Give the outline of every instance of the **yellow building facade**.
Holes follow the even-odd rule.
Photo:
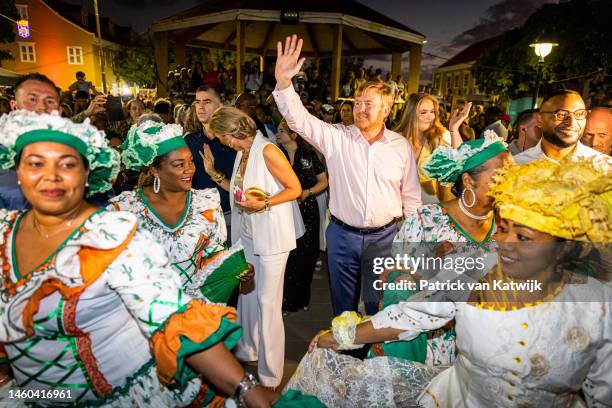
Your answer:
[[[434,94],[442,96],[459,95],[459,96],[474,95],[479,93],[473,76],[471,70],[472,63],[457,64],[436,69],[433,73],[433,90]]]
[[[19,14],[19,20],[27,20],[29,28],[29,38],[23,38],[17,35],[14,43],[0,45],[0,49],[10,50],[15,60],[3,60],[2,66],[21,75],[36,72],[46,75],[60,88],[65,89],[76,80],[75,75],[78,71],[84,72],[88,81],[92,81],[98,91],[102,91],[102,62],[104,60],[107,89],[110,89],[112,83],[119,82],[112,70],[112,60],[121,45],[106,39],[116,34],[116,30],[126,28],[113,25],[108,19],[101,19],[103,37],[101,53],[99,50],[97,37],[95,33],[95,17],[83,7],[69,4],[54,0],[17,0],[16,4]],[[17,34],[17,25],[14,26]]]
[[[468,46],[439,67],[433,70],[432,81],[432,93],[449,100],[456,97],[472,100],[483,100],[488,97],[481,94],[478,88],[474,77],[472,73],[471,68],[481,54],[485,51],[497,41],[496,37],[480,41]]]

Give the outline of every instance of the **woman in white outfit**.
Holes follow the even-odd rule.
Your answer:
[[[358,319],[333,320],[333,334],[318,334],[309,347],[312,352],[302,362],[287,387],[318,395],[324,404],[336,407],[373,406],[380,407],[403,406],[464,408],[469,407],[609,407],[612,397],[612,290],[609,282],[597,280],[599,268],[595,258],[580,258],[581,250],[594,246],[603,256],[612,238],[612,168],[597,169],[593,162],[564,160],[561,164],[544,159],[519,166],[509,163],[496,176],[490,190],[499,214],[497,241],[499,248],[499,262],[480,282],[487,285],[472,291],[468,302],[432,302],[404,301],[386,308],[364,323],[355,326]],[[422,332],[441,327],[454,318],[456,322],[457,357],[451,366],[440,371],[411,362],[383,357],[362,361],[321,349],[351,349],[370,342],[413,338]],[[541,285],[528,289],[524,285],[530,280]],[[512,284],[522,284],[524,289],[504,288]]]
[[[303,235],[304,229],[296,199],[301,195],[300,183],[290,164],[278,147],[271,143],[258,131],[253,120],[238,109],[230,107],[221,107],[213,114],[210,125],[211,130],[224,144],[238,151],[229,188],[234,197],[231,201],[232,207],[232,242],[239,242],[243,245],[247,261],[253,264],[256,274],[254,290],[239,297],[238,308],[238,320],[244,330],[236,354],[242,361],[258,361],[258,374],[264,386],[275,387],[281,383],[284,360],[284,329],[282,315],[283,284],[285,268],[289,253],[296,247],[296,239]]]

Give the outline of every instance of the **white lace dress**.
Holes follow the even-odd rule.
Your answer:
[[[404,330],[400,338],[412,339],[422,332],[438,328],[455,318],[457,334],[457,357],[453,365],[436,374],[431,367],[380,357],[362,362],[353,358],[322,350],[305,356],[287,387],[315,394],[325,405],[337,407],[391,407],[396,406],[445,407],[581,407],[609,407],[612,401],[612,302],[586,302],[587,299],[612,299],[612,288],[590,278],[584,283],[566,283],[559,295],[549,302],[512,311],[487,310],[465,303],[443,302],[404,302],[388,307],[371,318],[375,328],[389,327]],[[577,394],[581,389],[584,393],[585,401]],[[424,386],[428,375],[432,380]]]

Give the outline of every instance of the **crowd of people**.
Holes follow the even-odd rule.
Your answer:
[[[612,114],[609,107],[587,107],[576,91],[559,90],[544,97],[539,109],[520,112],[513,125],[501,109],[465,103],[445,114],[437,98],[428,94],[407,95],[405,82],[371,69],[346,73],[339,101],[329,101],[327,79],[315,66],[305,70],[301,39],[293,36],[278,44],[277,62],[262,74],[256,59],[245,69],[245,92],[233,97],[231,74],[198,64],[168,74],[169,99],[119,101],[101,93],[82,75],[63,93],[45,75],[29,74],[19,80],[0,120],[0,261],[3,273],[0,306],[1,396],[21,387],[70,389],[73,402],[106,406],[222,406],[228,396],[245,406],[524,406],[607,406],[612,399],[612,261],[607,243],[612,242]],[[436,257],[490,255],[484,267],[461,275],[477,283],[540,281],[541,288],[532,292],[472,290],[462,301],[440,290],[377,289],[376,280],[397,284],[434,278],[437,273],[387,267],[382,275],[373,271],[377,259],[399,253],[413,255],[424,244],[436,245]],[[334,317],[331,329],[317,333],[295,374],[281,395],[285,351],[284,314],[309,310],[313,273],[322,260],[327,261]],[[64,402],[58,395],[38,403],[52,405]]]

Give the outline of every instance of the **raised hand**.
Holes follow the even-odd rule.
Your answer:
[[[86,116],[90,117],[98,113],[105,112],[106,109],[105,106],[107,99],[107,95],[99,94],[94,97],[94,98],[90,103],[88,107],[85,111]]]
[[[452,131],[458,131],[461,124],[468,118],[470,110],[472,106],[472,102],[467,102],[461,109],[457,108],[453,113],[450,119],[449,124],[449,129]]]
[[[206,143],[204,147],[203,151],[199,151],[199,153],[203,161],[205,169],[205,172],[210,175],[216,172],[215,167],[215,161],[214,156],[210,148]]]
[[[290,86],[292,78],[298,73],[299,73],[306,58],[299,58],[303,44],[303,40],[298,38],[295,34],[290,37],[286,37],[284,49],[281,41],[277,42],[277,59],[275,69],[275,75],[278,88],[282,90]]]

